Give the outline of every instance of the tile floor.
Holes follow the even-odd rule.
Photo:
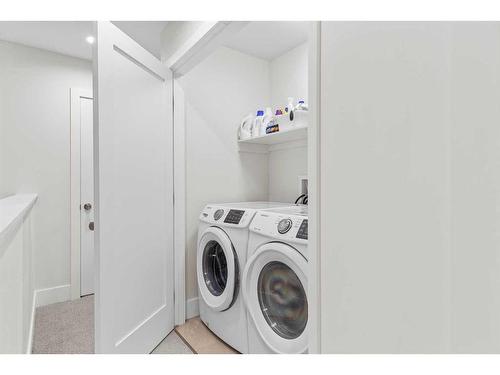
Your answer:
[[[237,354],[238,352],[229,346],[210,331],[200,319],[201,318],[198,317],[187,320],[185,324],[176,327],[175,330],[180,337],[187,343],[194,353],[199,354]]]
[[[185,343],[174,330],[155,348],[151,354],[194,354],[192,350]]]

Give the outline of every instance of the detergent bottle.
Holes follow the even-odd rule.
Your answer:
[[[252,131],[252,137],[257,137],[261,135],[261,129],[263,126],[264,115],[264,111],[262,110],[258,110],[253,124]]]
[[[274,120],[274,115],[273,117],[272,111],[270,107],[267,107],[266,110],[265,115],[263,119],[263,123],[260,131],[260,135],[264,135],[268,132],[266,131],[270,123]]]
[[[242,140],[248,139],[252,137],[252,129],[254,121],[254,116],[250,113],[244,118],[242,120],[238,129],[238,137],[241,141]]]
[[[308,125],[308,105],[302,100],[301,99],[293,112],[293,118],[294,126],[297,127],[307,127]]]
[[[295,110],[305,110],[307,111],[308,109],[308,105],[304,103],[306,102],[303,100],[299,100],[298,104],[295,108]]]

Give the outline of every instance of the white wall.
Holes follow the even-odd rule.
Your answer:
[[[32,236],[31,225],[31,209],[36,200],[36,196],[31,195],[27,196],[11,196],[0,200],[0,220],[1,224],[0,233],[0,354],[11,353],[29,353],[31,349],[31,335],[34,322],[34,290],[32,272],[32,260],[33,254],[31,240]]]
[[[459,353],[500,353],[500,238],[498,234],[500,221],[500,105],[500,24],[495,22],[454,23],[451,32],[451,48],[450,55],[452,78],[450,90],[451,154],[451,203],[452,292],[451,300],[452,338],[452,350]]]
[[[195,34],[198,29],[208,23],[203,21],[169,21],[162,31],[160,36],[162,49],[161,53],[162,61],[166,61],[175,53]]]
[[[17,231],[13,239],[5,249],[1,248],[0,265],[0,280],[2,283],[0,287],[0,298],[2,305],[0,308],[0,353],[21,353],[25,351],[23,344],[23,319],[19,318],[23,316],[23,262],[23,229]]]
[[[500,267],[498,226],[500,222],[500,106],[500,25],[495,23],[352,23],[326,22],[322,24],[321,177],[321,312],[322,352],[452,353],[500,353]]]
[[[448,189],[448,106],[449,102],[448,29],[445,23],[323,22],[321,38],[321,203],[321,351],[328,353],[432,353],[449,351],[450,275]]]
[[[91,89],[92,75],[90,62],[50,52],[6,42],[0,42],[0,196],[15,193],[37,193],[39,198],[32,215],[34,259],[34,284],[37,289],[66,285],[70,282],[69,214],[70,170],[70,87]]]
[[[305,43],[276,58],[270,62],[271,100],[273,111],[278,107],[284,108],[287,104],[287,97],[293,97],[295,102],[302,99],[308,104],[308,48],[307,43]],[[306,143],[300,143],[291,148],[281,149],[270,152],[269,157],[269,174],[268,199],[271,201],[294,202],[299,195],[299,176],[307,176],[307,150]]]
[[[280,107],[284,108],[287,104],[288,97],[293,97],[296,104],[299,100],[303,100],[308,103],[308,48],[308,43],[303,43],[282,55],[270,61],[271,97],[271,102],[273,109]]]
[[[186,75],[179,79],[179,84],[185,93],[186,105],[186,213],[187,250],[186,257],[186,295],[188,299],[197,296],[196,271],[196,262],[198,218],[203,206],[211,202],[266,200],[268,195],[268,160],[266,154],[239,153],[237,142],[237,131],[240,119],[269,103],[270,99],[269,66],[268,62],[227,48],[220,48]]]

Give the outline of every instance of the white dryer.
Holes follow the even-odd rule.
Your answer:
[[[308,349],[308,336],[307,332],[308,312],[307,290],[308,284],[307,250],[308,236],[308,225],[307,206],[296,206],[296,207],[265,210],[257,212],[250,226],[249,249],[248,258],[243,275],[242,290],[244,301],[247,308],[248,322],[249,353],[305,353]]]
[[[247,249],[250,223],[258,209],[265,209],[273,207],[285,207],[291,205],[287,203],[254,202],[244,202],[240,203],[216,204],[208,204],[201,213],[198,234],[197,263],[197,278],[198,284],[200,317],[207,327],[229,345],[243,353],[248,353],[247,317],[240,292],[241,276],[247,257]]]

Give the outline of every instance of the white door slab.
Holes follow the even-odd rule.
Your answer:
[[[174,309],[173,292],[173,230],[172,105],[172,73],[157,59],[109,22],[97,22],[96,27],[96,43],[94,59],[94,88],[96,104],[94,144],[95,191],[96,253],[98,268],[96,283],[96,353],[149,353],[173,328]]]

